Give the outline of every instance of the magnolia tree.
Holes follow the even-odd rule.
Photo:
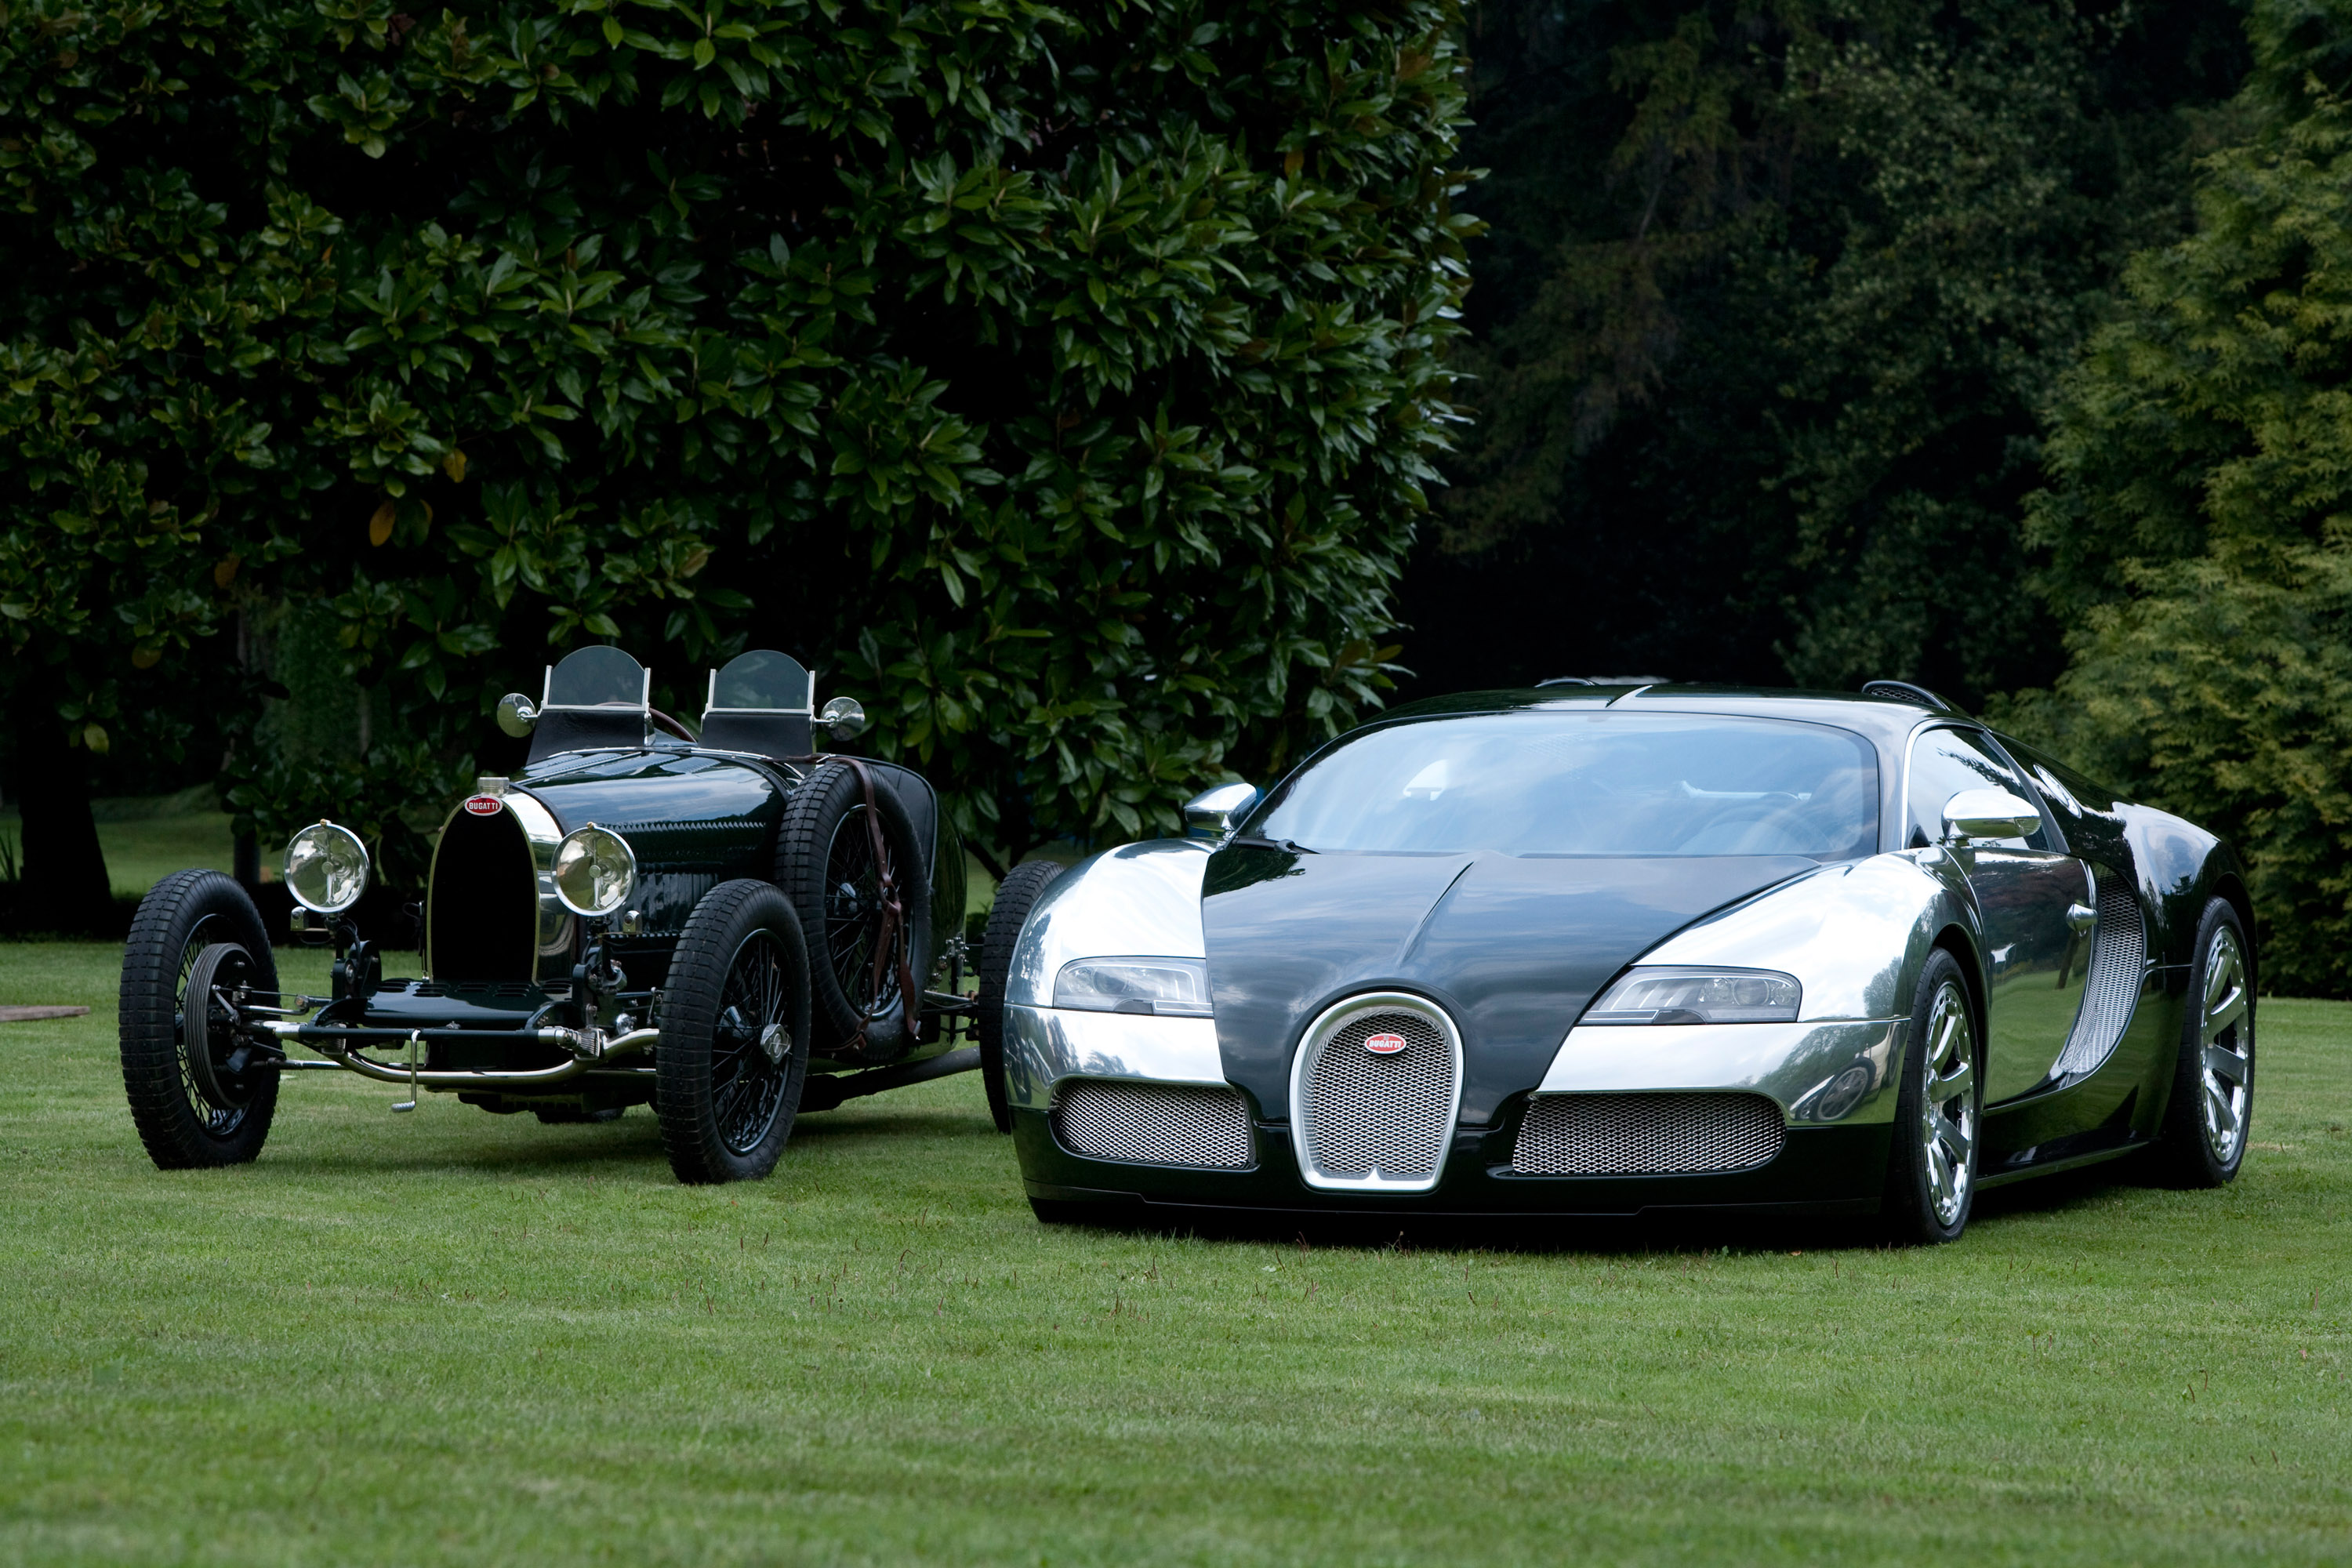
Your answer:
[[[692,712],[703,667],[750,645],[788,648],[867,705],[876,748],[930,771],[966,833],[999,866],[1046,837],[1149,832],[1184,794],[1225,775],[1271,773],[1380,698],[1395,576],[1452,418],[1444,354],[1466,279],[1451,166],[1462,110],[1454,2],[908,5],[593,0],[402,12],[356,0],[30,0],[0,41],[1,315],[0,636],[45,734],[18,734],[19,756],[127,724],[131,677],[214,709],[233,737],[226,794],[242,828],[271,837],[325,812],[361,826],[396,880],[417,877],[427,828],[475,765],[490,703],[571,646],[619,642]],[[260,720],[271,682],[340,681],[358,716],[343,744],[297,746]]]

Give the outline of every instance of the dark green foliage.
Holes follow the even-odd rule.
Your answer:
[[[867,704],[879,746],[940,778],[967,832],[1008,856],[1053,833],[1133,835],[1188,791],[1236,767],[1269,771],[1376,698],[1391,584],[1449,416],[1443,355],[1465,279],[1450,163],[1461,104],[1450,0],[1235,5],[1171,0],[1061,11],[1013,0],[924,6],[597,1],[398,14],[387,0],[34,1],[11,12],[0,52],[0,319],[9,322],[0,412],[0,602],[11,659],[54,650],[70,701],[97,713],[131,666],[193,670],[205,640],[237,625],[237,679],[211,694],[236,733],[230,801],[268,837],[328,810],[376,839],[395,878],[414,879],[425,829],[474,765],[489,703],[569,645],[614,639],[656,667],[659,706],[697,711],[703,667],[751,642],[791,648]],[[255,728],[268,658],[326,604],[366,750],[261,743]]]
[[[1438,686],[1466,679],[1616,671],[1851,687],[1877,674],[1918,679],[1965,700],[2050,675],[2060,657],[2056,626],[2027,594],[2018,510],[2035,484],[2039,415],[2131,250],[2179,232],[2197,105],[2231,90],[2241,53],[2234,6],[2214,0],[2112,9],[2038,0],[1739,4],[1537,5],[1513,1],[1479,13],[1471,161],[1496,166],[1475,200],[1493,229],[1476,249],[1475,437],[1461,464],[1444,547],[1415,565],[1409,661]]]
[[[2231,837],[2249,857],[2268,991],[2352,993],[2352,5],[2263,0],[2252,16],[2259,65],[2238,105],[2249,134],[2206,162],[2197,189],[2198,233],[2134,261],[2124,307],[2066,383],[2050,448],[2055,488],[2036,499],[2030,528],[2053,558],[2046,580],[2052,602],[2084,629],[2070,640],[2074,661],[2053,692],[2027,692],[2010,711],[2011,721],[2054,739],[2121,782]]]

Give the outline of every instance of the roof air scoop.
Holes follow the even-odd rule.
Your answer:
[[[1935,710],[1963,716],[1959,708],[1933,691],[1919,685],[1895,679],[1874,679],[1864,684],[1861,689],[1862,695],[1925,706]]]

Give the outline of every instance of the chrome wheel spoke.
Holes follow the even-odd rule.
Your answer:
[[[2203,1066],[2208,1077],[2221,1079],[2233,1085],[2243,1085],[2248,1081],[2250,1075],[2249,1064],[2244,1058],[2221,1047],[2207,1045],[2202,1051]]]
[[[2248,1000],[2242,986],[2232,989],[2217,1007],[2208,1013],[2201,1032],[2202,1040],[2209,1045],[2224,1033],[2236,1026],[2248,1012]]]
[[[2235,931],[2225,925],[2216,930],[2204,955],[2205,972],[2198,1038],[2200,1118],[2210,1154],[2225,1165],[2237,1158],[2247,1121],[2253,1065],[2252,1005],[2242,952]]]

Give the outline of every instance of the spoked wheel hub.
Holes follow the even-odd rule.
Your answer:
[[[2205,982],[2200,999],[2199,1062],[2200,1110],[2204,1138],[2215,1163],[2227,1168],[2238,1158],[2245,1131],[2252,1071],[2252,1035],[2246,966],[2238,933],[2226,924],[2213,930],[2206,953]]]
[[[1948,983],[1937,990],[1928,1021],[1924,1087],[1915,1134],[1921,1142],[1928,1181],[1930,1204],[1940,1226],[1955,1225],[1967,1205],[1975,1167],[1973,1153],[1978,1135],[1973,1027],[1965,996],[1957,984]]]
[[[731,1153],[745,1154],[764,1142],[781,1107],[786,1082],[784,1064],[791,1048],[784,962],[773,934],[756,929],[738,946],[723,983],[720,1013],[714,1031],[711,1068],[712,1107],[721,1142]]]

